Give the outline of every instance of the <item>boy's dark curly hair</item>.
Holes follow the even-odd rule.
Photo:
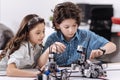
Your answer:
[[[57,29],[57,25],[59,25],[63,20],[68,19],[75,19],[77,24],[78,24],[79,27],[81,20],[81,12],[80,7],[79,7],[75,4],[71,2],[64,2],[56,5],[54,10],[53,13],[53,17],[52,24],[53,22],[53,27],[55,30],[59,30]]]

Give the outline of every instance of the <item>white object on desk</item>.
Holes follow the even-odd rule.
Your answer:
[[[114,71],[119,70],[120,72],[120,63],[108,63],[110,64],[105,64],[106,68],[105,70],[108,71]]]

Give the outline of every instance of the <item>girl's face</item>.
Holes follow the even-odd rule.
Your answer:
[[[43,39],[45,36],[45,24],[44,23],[41,23],[37,24],[31,31],[30,29],[29,35],[29,39],[33,46],[36,44],[42,44],[43,40]]]
[[[58,27],[58,29],[60,29],[64,36],[67,41],[68,41],[72,40],[70,39],[73,38],[77,30],[78,26],[76,22],[76,20],[72,19],[67,19],[61,22],[61,23]]]

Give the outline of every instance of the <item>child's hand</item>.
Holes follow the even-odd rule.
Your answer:
[[[44,72],[45,68],[45,66],[40,67],[42,68],[38,67],[37,75],[38,74],[42,74]]]
[[[103,55],[103,52],[101,50],[97,49],[98,50],[92,50],[90,55],[89,59],[93,59],[102,55]]]
[[[57,42],[53,43],[50,47],[50,49],[52,52],[59,53],[57,54],[64,52],[66,47],[63,43],[59,42]]]

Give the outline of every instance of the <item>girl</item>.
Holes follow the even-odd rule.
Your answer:
[[[39,71],[31,71],[23,70],[24,69],[36,68],[34,67],[38,66],[42,71],[44,67],[43,67],[47,61],[49,52],[49,49],[45,49],[47,50],[42,54],[43,45],[42,47],[42,45],[43,39],[45,35],[45,24],[44,19],[40,18],[38,15],[34,14],[30,14],[26,16],[25,16],[22,21],[20,25],[20,27],[17,33],[13,39],[11,40],[3,51],[2,54],[6,53],[6,56],[3,60],[6,60],[6,62],[8,58],[8,60],[7,67],[7,75],[10,76],[17,76],[21,77],[19,76],[26,77],[35,77],[36,75],[42,73]],[[2,56],[4,57],[3,54]],[[6,58],[7,58],[7,59],[4,59]]]

